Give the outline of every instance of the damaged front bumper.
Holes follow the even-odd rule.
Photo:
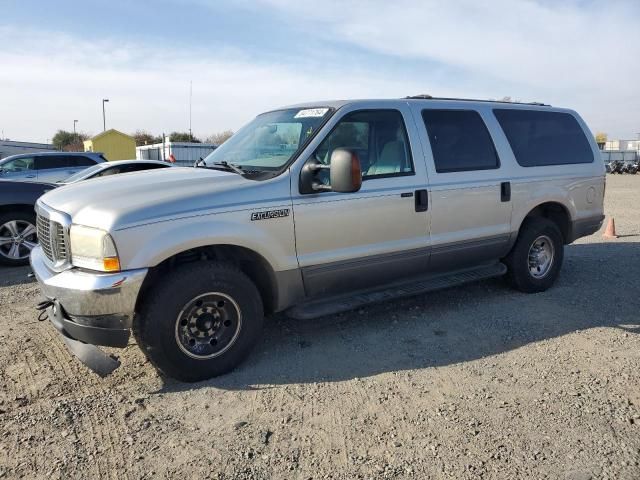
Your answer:
[[[52,324],[62,335],[67,346],[80,360],[99,374],[107,374],[119,365],[111,358],[95,346],[124,347],[128,344],[138,294],[148,270],[144,269],[131,270],[115,273],[89,272],[73,268],[58,273],[50,269],[40,247],[35,247],[31,255],[31,265],[42,292],[49,302],[47,313]]]

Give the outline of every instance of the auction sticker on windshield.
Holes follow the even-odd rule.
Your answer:
[[[327,108],[315,108],[313,109],[307,109],[301,110],[296,114],[294,118],[304,118],[317,117],[321,117],[325,115],[329,109]]]

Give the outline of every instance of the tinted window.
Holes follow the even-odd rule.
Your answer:
[[[494,169],[499,167],[499,160],[491,138],[485,124],[478,112],[467,110],[429,110],[422,110],[422,115],[424,120],[433,153],[437,173],[475,170]]]
[[[534,166],[589,163],[594,161],[593,153],[589,143],[582,129],[575,118],[567,113],[538,111],[515,109],[496,109],[494,112],[510,144],[517,161],[521,166],[528,167]]]
[[[170,165],[150,164],[128,164],[122,172],[122,173],[135,172],[139,171],[150,170],[161,168],[166,168]]]
[[[46,156],[36,157],[36,169],[39,170],[59,168],[67,168],[72,166],[70,158],[68,156],[58,155],[52,155],[50,156]]]
[[[355,111],[344,116],[332,131],[319,146],[315,153],[315,157],[320,163],[329,164],[333,151],[339,148],[347,149],[358,154],[364,179],[375,177],[413,174],[413,168],[408,139],[401,113],[395,110]],[[321,174],[322,180],[326,182],[325,175]]]
[[[70,157],[72,161],[72,165],[76,167],[87,167],[95,165],[96,163],[95,161],[87,157],[83,156],[72,156],[74,157]]]

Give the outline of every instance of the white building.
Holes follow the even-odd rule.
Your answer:
[[[166,142],[157,144],[145,145],[136,147],[136,159],[143,160],[152,160],[171,161],[172,154],[176,165],[187,166],[193,166],[195,162],[201,158],[204,158],[218,147],[214,144],[183,142]]]
[[[40,143],[24,142],[5,140],[0,140],[0,159],[16,154],[33,153],[47,151],[56,151],[56,148],[51,144]]]
[[[605,144],[604,151],[631,151],[640,152],[640,140],[608,140]]]

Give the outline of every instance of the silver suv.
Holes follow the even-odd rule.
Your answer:
[[[73,352],[99,372],[106,373],[118,365],[94,345],[125,347],[131,331],[147,356],[166,375],[186,381],[198,381],[230,371],[246,356],[259,338],[265,315],[284,310],[294,317],[307,319],[486,278],[504,276],[511,286],[526,293],[548,290],[560,273],[564,245],[598,230],[602,224],[605,171],[596,143],[584,122],[574,111],[542,105],[442,99],[423,96],[396,100],[363,100],[322,102],[281,108],[258,116],[193,169],[168,169],[82,183],[47,193],[37,202],[39,247],[33,250],[30,262],[47,300],[41,304]]]
[[[0,179],[55,183],[63,180],[87,168],[106,161],[102,154],[90,152],[42,152],[38,153],[13,155],[0,160]]]

